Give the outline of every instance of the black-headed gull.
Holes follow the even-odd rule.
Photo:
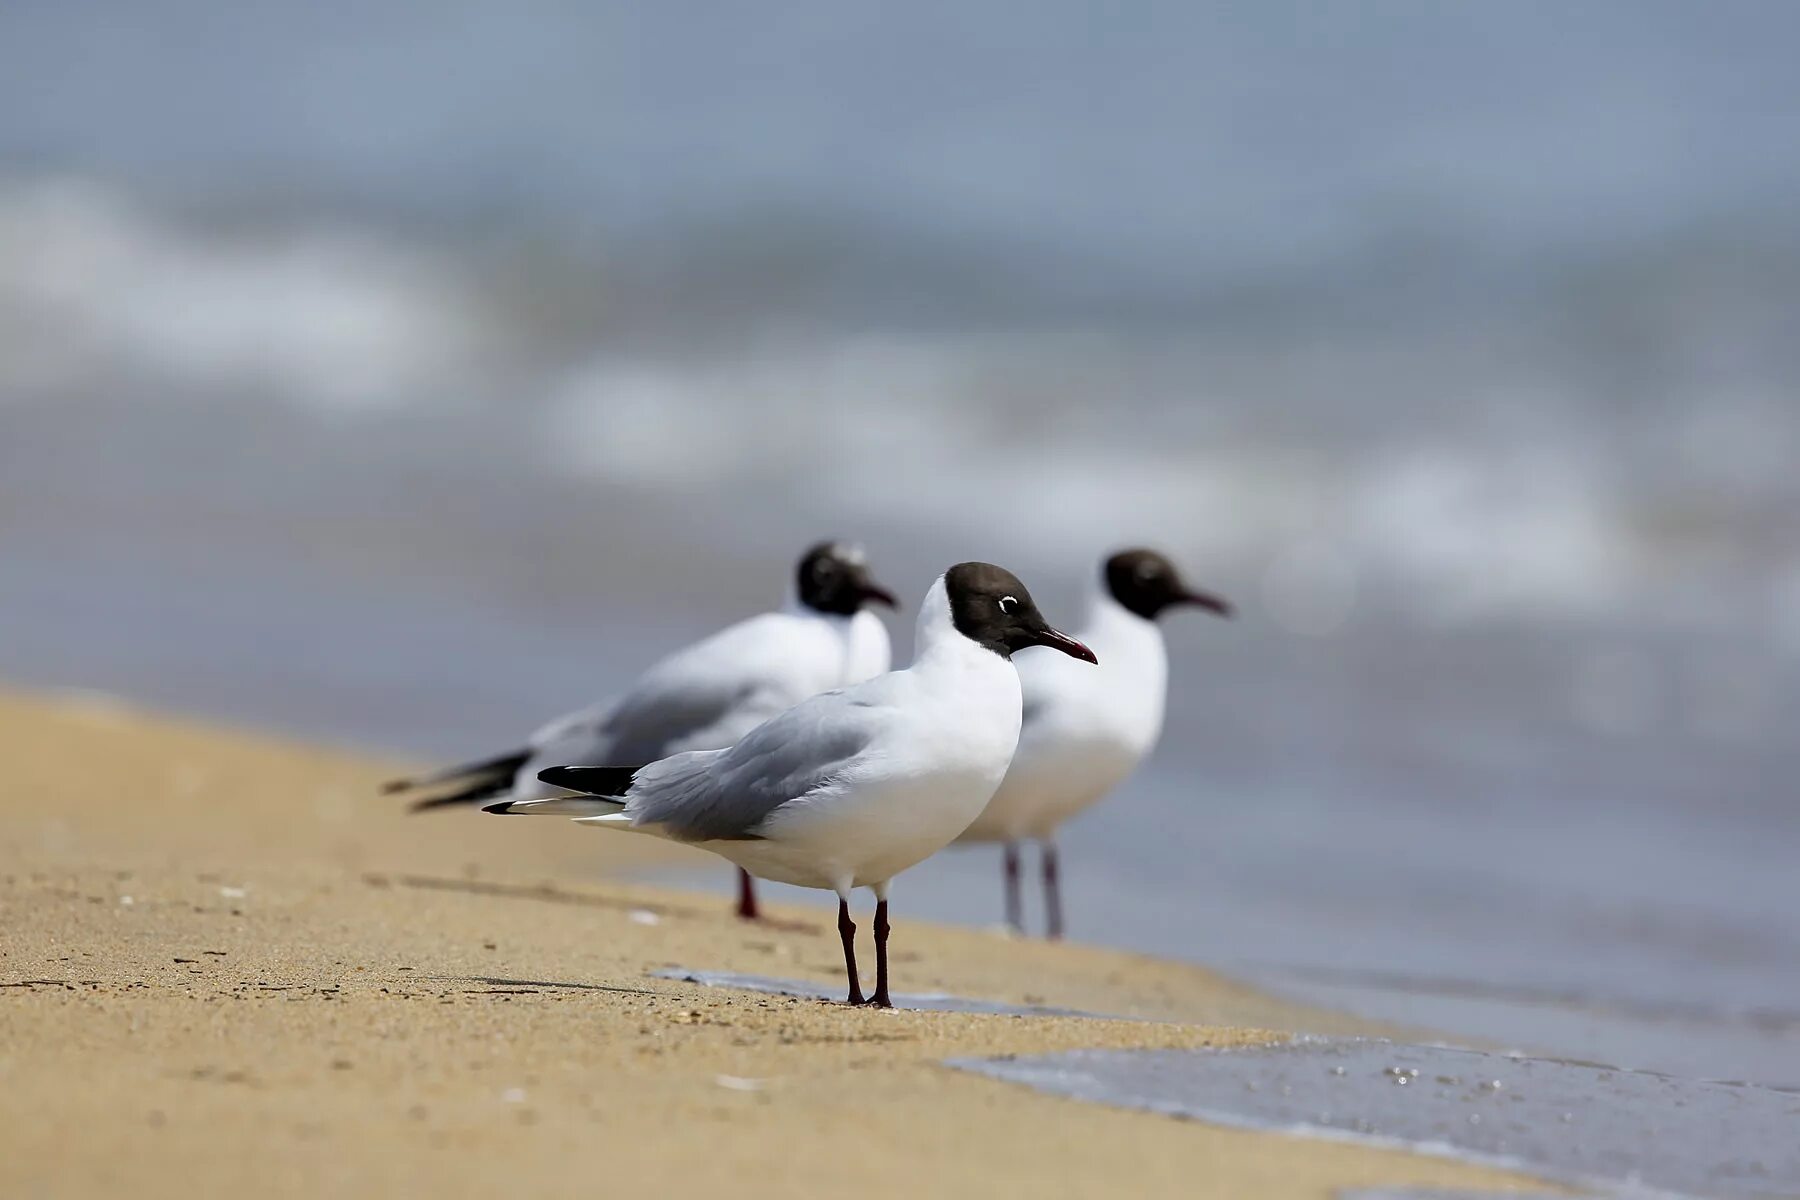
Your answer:
[[[1168,660],[1157,618],[1172,606],[1194,605],[1228,617],[1232,607],[1218,596],[1188,588],[1169,559],[1151,550],[1132,548],[1105,559],[1081,636],[1101,658],[1098,669],[1075,669],[1057,654],[1030,654],[1015,662],[1023,690],[1023,721],[1018,748],[1005,779],[980,816],[960,835],[959,842],[1003,842],[1007,921],[1022,932],[1019,842],[1030,839],[1040,842],[1048,937],[1061,937],[1063,926],[1055,832],[1060,824],[1106,795],[1131,773],[1154,746],[1162,729]]]
[[[873,580],[861,549],[834,541],[812,546],[798,562],[785,606],[733,625],[654,664],[621,697],[557,719],[538,730],[525,745],[496,756],[417,778],[389,782],[385,792],[448,788],[413,804],[416,811],[506,797],[519,800],[554,796],[558,791],[537,778],[543,768],[574,762],[647,762],[685,751],[725,748],[767,719],[820,692],[867,680],[890,669],[891,651],[886,627],[865,606],[872,601],[893,607],[896,598]],[[738,916],[756,918],[756,897],[749,874],[740,873]]]
[[[685,753],[645,765],[570,766],[543,771],[544,780],[591,795],[496,803],[487,812],[568,815],[584,825],[652,834],[709,849],[759,877],[835,892],[851,1003],[863,1003],[848,901],[854,887],[870,887],[876,895],[877,987],[868,1002],[888,1008],[888,891],[891,878],[945,847],[981,812],[1006,772],[1019,737],[1022,691],[1010,657],[1023,647],[1044,646],[1093,663],[1093,651],[1047,624],[1024,586],[1012,573],[988,563],[962,563],[935,581],[921,606],[913,665],[847,688],[815,696],[760,726],[726,750]]]

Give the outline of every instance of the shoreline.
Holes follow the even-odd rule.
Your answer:
[[[508,823],[501,838],[452,815],[412,817],[375,787],[402,765],[71,697],[0,691],[0,729],[11,781],[0,797],[0,894],[7,936],[0,958],[0,1192],[207,1194],[235,1186],[270,1194],[491,1193],[496,1187],[549,1195],[651,1186],[789,1195],[852,1188],[860,1194],[1088,1194],[1112,1186],[1140,1195],[1327,1196],[1344,1187],[1546,1188],[1531,1177],[1417,1154],[1202,1124],[1056,1098],[951,1068],[945,1060],[1088,1049],[1259,1045],[1304,1033],[1384,1033],[1372,1023],[1271,998],[1199,966],[1081,944],[1055,945],[899,918],[895,989],[1073,1010],[1116,1018],[868,1010],[669,979],[668,971],[726,971],[841,986],[836,937],[816,910],[774,904],[771,923],[741,925],[721,898],[617,877],[697,861],[697,853],[650,840],[601,837],[553,821]]]

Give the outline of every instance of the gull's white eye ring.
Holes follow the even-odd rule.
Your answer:
[[[1011,615],[1016,609],[1018,605],[1018,600],[1014,597],[1009,595],[1001,598],[998,603],[1000,609],[1003,614]]]

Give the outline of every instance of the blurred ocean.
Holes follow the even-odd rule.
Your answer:
[[[761,12],[599,5],[54,5],[25,0],[0,14],[0,679],[113,691],[202,714],[438,758],[492,750],[545,717],[606,694],[666,649],[773,601],[795,551],[820,535],[859,537],[910,603],[948,562],[982,556],[1017,566],[1055,617],[1109,546],[1156,543],[1245,610],[1235,624],[1176,619],[1170,731],[1153,766],[1065,838],[1075,934],[1218,963],[1289,993],[1553,1052],[1704,1077],[1800,1084],[1800,397],[1800,74],[1790,68],[1800,11],[1775,3],[1137,7],[799,4]],[[999,915],[998,865],[980,852],[943,856],[899,884],[904,912],[981,921]]]

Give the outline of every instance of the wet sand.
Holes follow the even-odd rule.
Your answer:
[[[1107,1014],[1127,1020],[953,1012],[880,1012],[670,979],[676,970],[724,971],[839,984],[837,938],[818,911],[776,908],[774,924],[736,923],[719,900],[632,882],[631,873],[691,860],[691,851],[544,822],[494,822],[474,814],[412,817],[373,790],[397,765],[153,717],[92,700],[0,694],[0,749],[7,763],[0,829],[0,1194],[272,1195],[701,1193],[735,1194],[1328,1196],[1340,1188],[1543,1188],[1531,1178],[1396,1151],[1222,1128],[1048,1096],[943,1065],[945,1060],[1094,1048],[1232,1047],[1270,1043],[1290,1032],[1369,1033],[1366,1024],[1270,999],[1199,968],[1085,946],[1053,946],[907,920],[904,879],[896,889],[895,989]]]

